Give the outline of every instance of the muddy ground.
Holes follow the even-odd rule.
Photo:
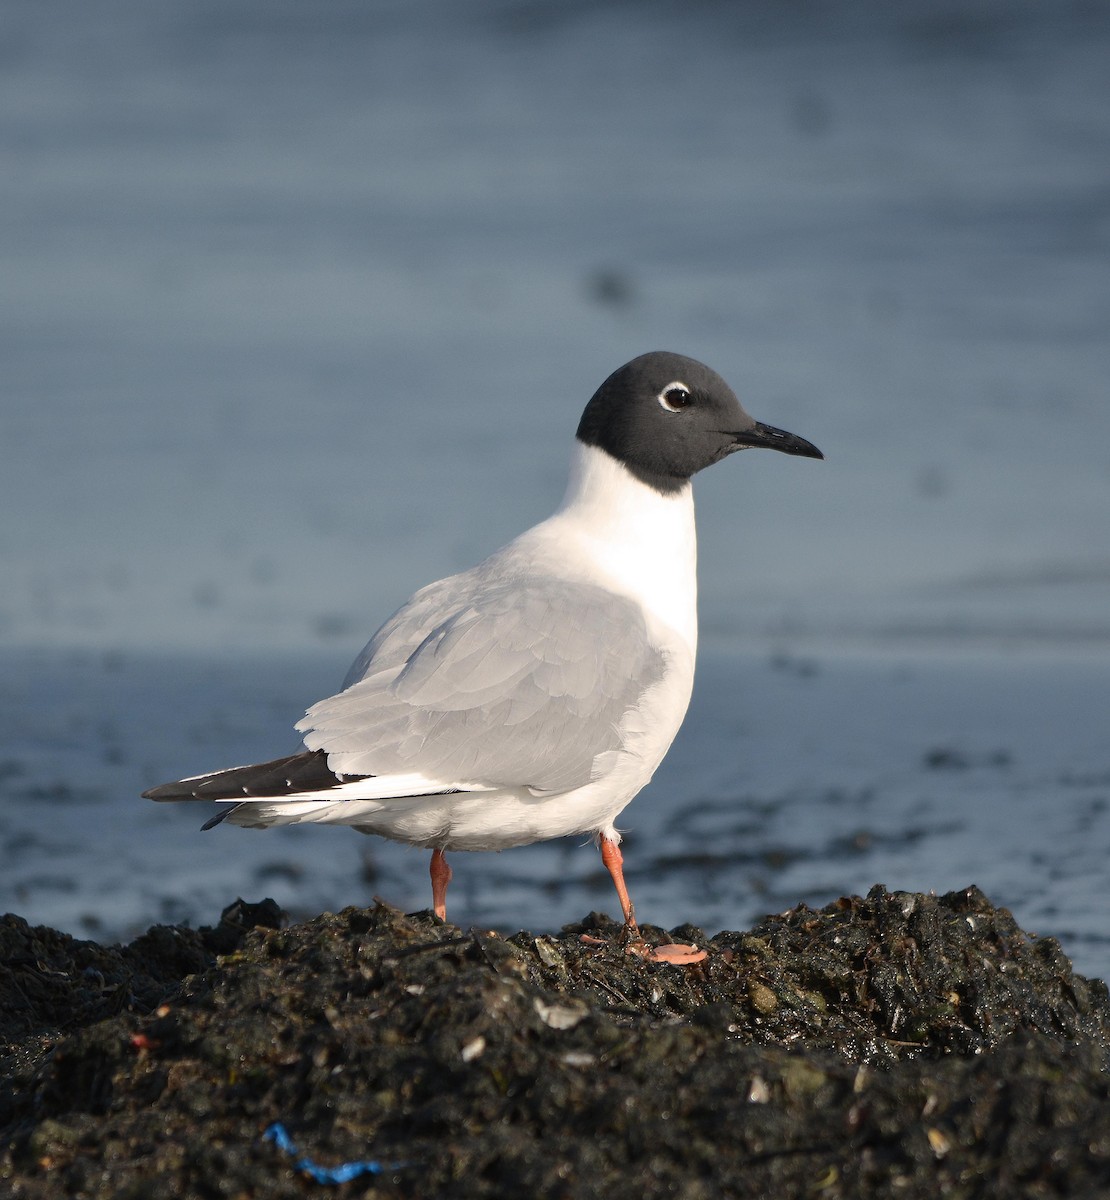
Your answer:
[[[617,925],[596,914],[553,937],[469,931],[390,908],[350,909],[286,929],[273,902],[231,904],[214,928],[155,927],[126,947],[104,947],[7,917],[0,921],[0,1194],[13,1197],[443,1197],[863,1197],[1096,1197],[1110,1193],[1110,1003],[1104,983],[1075,976],[1057,943],[1025,934],[975,888],[938,897],[875,890],[816,911],[803,908],[709,939],[689,926],[672,936],[708,946],[707,961],[686,967],[650,962],[625,952]],[[326,1174],[348,1163],[349,1182]]]

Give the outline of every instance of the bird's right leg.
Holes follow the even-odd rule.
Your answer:
[[[433,850],[430,865],[430,875],[432,884],[434,913],[441,920],[446,920],[446,894],[448,885],[452,877],[452,870],[446,860],[444,851],[438,848]]]

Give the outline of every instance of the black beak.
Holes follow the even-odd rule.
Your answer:
[[[785,431],[756,421],[752,428],[732,435],[735,440],[735,449],[750,447],[774,449],[787,454],[818,459],[823,459],[823,454],[816,446],[802,438]]]

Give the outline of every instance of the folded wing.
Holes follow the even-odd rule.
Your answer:
[[[329,768],[341,776],[417,775],[446,785],[527,786],[540,791],[565,791],[590,782],[598,755],[622,749],[620,723],[664,670],[663,654],[651,644],[641,610],[632,602],[594,585],[547,577],[489,580],[463,575],[424,588],[377,633],[352,670],[346,690],[313,706],[298,725],[309,749],[326,752]]]

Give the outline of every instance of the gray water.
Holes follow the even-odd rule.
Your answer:
[[[1110,677],[1110,77],[1110,13],[1090,3],[847,3],[834,6],[520,3],[12,2],[0,9],[0,698],[0,904],[35,920],[116,937],[153,918],[211,920],[232,894],[270,892],[301,913],[382,896],[410,907],[426,904],[425,856],[339,831],[196,831],[205,813],[146,805],[136,792],[159,780],[293,749],[292,721],[336,682],[369,633],[414,587],[473,562],[557,503],[576,416],[599,380],[634,353],[666,347],[703,358],[727,377],[755,416],[816,441],[825,464],[748,453],[698,478],[702,643],[695,708],[669,760],[624,816],[635,899],[645,920],[737,926],[758,913],[872,884],[940,890],[977,881],[1039,933],[1056,933],[1084,970],[1110,971],[1101,899],[1110,831],[1106,699]],[[591,849],[560,843],[457,862],[452,915],[465,923],[553,925],[614,902]]]

